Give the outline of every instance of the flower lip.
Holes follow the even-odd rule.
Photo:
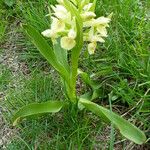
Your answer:
[[[65,36],[61,38],[61,47],[67,50],[71,50],[74,46],[75,48],[76,43],[77,42],[73,39],[67,36]]]

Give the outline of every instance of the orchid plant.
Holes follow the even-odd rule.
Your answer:
[[[33,103],[25,106],[15,113],[13,117],[13,125],[16,125],[19,121],[19,120],[32,115],[36,115],[46,113],[55,113],[59,111],[63,108],[70,107],[70,102],[73,107],[78,107],[79,110],[86,109],[92,112],[97,115],[105,121],[113,124],[120,132],[123,136],[138,144],[143,144],[146,140],[145,134],[139,129],[135,126],[117,114],[93,102],[97,98],[99,97],[99,92],[100,86],[92,80],[88,74],[82,71],[78,67],[78,63],[80,54],[83,48],[83,45],[86,41],[88,53],[91,55],[95,52],[98,42],[104,42],[104,38],[107,37],[107,29],[111,20],[111,14],[107,17],[102,16],[102,17],[97,18],[95,12],[96,0],[91,1],[89,0],[57,0],[58,4],[55,6],[51,6],[51,11],[49,14],[51,17],[51,27],[40,34],[37,30],[32,27],[28,25],[23,25],[24,29],[40,52],[47,60],[56,70],[59,74],[61,78],[66,98],[64,101],[50,101],[42,103]],[[77,76],[81,76],[81,78],[84,82],[90,86],[92,90],[88,92],[83,95],[77,95],[76,84]],[[44,37],[50,38],[53,46],[50,46],[47,42]],[[68,57],[68,53],[71,53],[70,63],[69,64]]]

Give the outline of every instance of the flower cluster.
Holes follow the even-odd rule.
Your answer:
[[[61,47],[67,50],[70,50],[75,47],[76,43],[77,32],[76,23],[76,18],[73,16],[71,14],[65,7],[63,0],[57,0],[57,1],[59,4],[55,6],[51,6],[52,12],[52,21],[51,28],[44,31],[42,33],[43,36],[48,37],[52,39],[53,43],[55,43],[57,38],[61,38],[60,41]],[[107,32],[106,27],[109,27],[108,23],[110,22],[110,18],[108,16],[107,18],[102,16],[103,17],[96,18],[96,15],[93,8],[94,7],[94,3],[90,3],[89,0],[82,0],[79,5],[77,1],[78,0],[70,0],[78,10],[82,19],[83,25],[83,40],[87,42],[88,42],[88,50],[89,54],[93,54],[95,51],[97,44],[97,42],[104,42],[104,37],[107,37]]]

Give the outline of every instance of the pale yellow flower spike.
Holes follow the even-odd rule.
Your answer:
[[[103,17],[96,18],[96,15],[93,10],[94,3],[90,2],[90,0],[80,0],[82,1],[76,0],[70,0],[75,6],[78,10],[82,19],[83,23],[83,40],[88,42],[88,51],[90,55],[94,53],[98,42],[104,43],[105,42],[103,38],[108,36],[107,35],[107,27],[109,27],[109,23],[111,20],[111,16],[113,15],[109,15],[108,17],[101,16]],[[75,17],[71,15],[71,11],[70,13],[66,8],[64,4],[64,0],[57,0],[58,4],[59,5],[51,6],[53,12],[51,13],[52,17],[52,21],[51,28],[46,30],[42,32],[42,35],[46,37],[51,38],[53,43],[55,44],[57,40],[57,38],[61,37],[60,43],[62,48],[68,50],[70,50],[76,46],[76,38],[77,34],[76,21]],[[76,5],[80,5],[79,7]]]

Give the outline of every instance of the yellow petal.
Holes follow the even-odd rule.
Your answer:
[[[96,14],[92,12],[85,12],[81,14],[82,19],[86,19],[85,20],[94,18],[95,16],[96,18]]]
[[[49,38],[54,36],[56,34],[50,29],[48,29],[44,31],[41,33],[42,35]]]
[[[66,37],[62,37],[61,40],[61,47],[67,50],[71,50],[76,44],[76,41],[73,39],[69,37],[65,36]]]
[[[93,26],[93,22],[96,20],[92,18],[93,19],[88,20],[83,22],[83,27],[89,27]]]
[[[62,32],[65,28],[65,23],[63,21],[56,19],[58,18],[52,17],[53,20],[51,25],[51,29],[55,31],[56,32]]]
[[[94,54],[97,44],[96,42],[91,42],[93,43],[88,44],[88,51],[90,55]]]
[[[111,20],[112,19],[108,18],[102,16],[102,17],[97,18],[95,21],[94,23],[93,21],[93,25],[96,26],[100,24],[104,24],[104,25],[109,23]]]
[[[73,39],[75,39],[77,34],[74,29],[71,29],[68,34],[68,38],[69,37]]]
[[[66,8],[64,6],[60,5],[56,5],[56,7],[52,6],[51,6],[54,12],[54,15],[58,18],[64,20],[68,18],[68,12]]]
[[[54,12],[58,12],[67,13],[67,10],[64,6],[60,5],[56,5],[55,8],[52,4],[51,7]]]
[[[95,42],[99,42],[104,43],[105,42],[103,38],[99,35],[94,35],[92,40],[90,41]]]
[[[105,26],[99,25],[97,28],[97,30],[101,35],[103,37],[107,37],[107,31]]]
[[[60,5],[56,5],[56,12],[59,11],[65,13],[67,13],[67,10],[64,6]]]

